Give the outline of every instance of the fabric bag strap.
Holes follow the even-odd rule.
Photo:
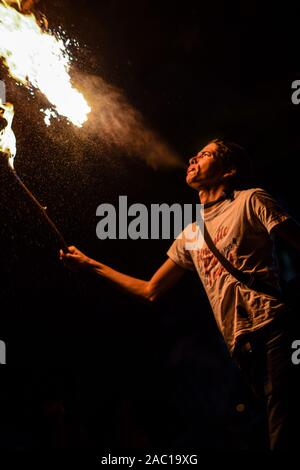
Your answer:
[[[217,248],[212,239],[208,231],[205,223],[202,218],[204,232],[203,236],[206,243],[208,247],[221,264],[233,277],[246,286],[250,289],[262,293],[272,296],[280,300],[282,295],[280,291],[274,287],[267,284],[255,278],[255,276],[249,273],[246,273],[239,269],[234,266]]]

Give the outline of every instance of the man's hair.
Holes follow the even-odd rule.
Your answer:
[[[209,143],[213,143],[217,145],[216,157],[220,159],[223,163],[224,169],[229,171],[235,168],[236,172],[230,179],[229,184],[231,189],[241,189],[247,187],[250,183],[252,170],[250,160],[244,148],[237,144],[231,141],[221,138],[217,138],[210,141]]]

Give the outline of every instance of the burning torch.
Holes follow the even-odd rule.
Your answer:
[[[70,68],[72,60],[67,49],[69,42],[47,30],[48,23],[44,16],[42,22],[40,16],[33,12],[37,0],[0,0],[0,59],[7,68],[9,73],[18,83],[31,90],[31,93],[38,91],[48,99],[50,108],[41,110],[45,116],[44,120],[47,126],[51,126],[51,120],[62,116],[75,126],[82,127],[87,120],[91,109],[82,94],[71,85]],[[14,114],[13,105],[7,103],[3,104],[0,98],[0,157],[7,160],[9,170],[13,175],[18,184],[26,195],[38,209],[40,213],[58,240],[62,249],[66,252],[68,251],[67,245],[62,235],[48,215],[45,209],[23,182],[17,174],[14,168],[14,158],[16,154],[16,140],[12,128],[12,123]]]
[[[58,241],[62,250],[66,253],[69,252],[64,238],[54,223],[48,215],[46,210],[24,183],[18,175],[14,167],[14,159],[16,152],[16,141],[14,133],[12,129],[12,123],[14,114],[13,105],[9,104],[10,103],[3,104],[0,98],[0,158],[6,158],[8,168],[22,190],[30,200],[37,208],[39,212],[48,225]]]

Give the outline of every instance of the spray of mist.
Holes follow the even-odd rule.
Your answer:
[[[105,82],[102,78],[90,75],[86,76],[76,74],[76,86],[78,86],[91,105],[92,111],[87,122],[81,130],[79,134],[83,140],[92,138],[104,143],[107,146],[113,146],[122,149],[125,153],[142,159],[154,168],[163,167],[182,167],[183,163],[180,158],[160,136],[147,125],[141,113],[132,106],[121,91],[115,87]]]

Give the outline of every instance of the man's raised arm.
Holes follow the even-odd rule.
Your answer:
[[[93,273],[102,278],[107,280],[118,288],[124,292],[151,302],[157,300],[160,296],[174,285],[184,274],[185,270],[179,266],[170,259],[167,259],[155,273],[149,281],[141,280],[119,272],[95,260],[88,257],[72,245],[67,253],[60,252],[60,259],[69,267],[77,270],[81,269]]]

